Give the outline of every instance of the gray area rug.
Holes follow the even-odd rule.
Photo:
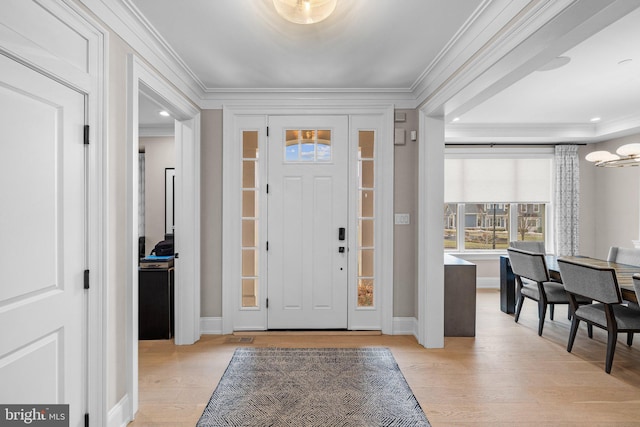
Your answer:
[[[311,349],[261,348],[238,348],[198,422],[197,427],[230,426],[407,426],[431,426],[407,383],[390,351],[385,348]]]

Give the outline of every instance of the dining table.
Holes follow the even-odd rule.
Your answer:
[[[550,276],[553,280],[562,281],[558,264],[558,258],[589,265],[600,268],[612,268],[614,269],[623,300],[638,303],[638,298],[634,289],[632,276],[635,274],[640,274],[640,266],[629,265],[585,256],[564,256],[546,255],[545,259]],[[515,278],[507,255],[500,256],[500,278],[501,310],[506,313],[514,313],[516,302],[516,289]]]

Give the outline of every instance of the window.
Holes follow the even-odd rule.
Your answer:
[[[358,284],[357,307],[373,307],[375,294],[374,267],[374,220],[374,198],[375,192],[374,181],[374,155],[375,131],[359,131],[358,154],[358,196],[359,200],[358,219]]]
[[[330,162],[332,154],[331,145],[331,130],[303,129],[286,130],[286,140],[285,161],[289,163],[298,162],[309,162],[313,163],[320,162]]]
[[[458,225],[457,216],[458,204],[454,203],[445,203],[444,208],[444,248],[447,250],[454,250],[458,248],[457,239],[457,231]]]
[[[443,247],[447,251],[463,252],[468,251],[505,251],[511,241],[550,241],[550,231],[547,226],[550,222],[551,206],[553,158],[552,150],[546,151],[538,149],[527,152],[520,150],[501,151],[476,149],[472,156],[468,149],[463,150],[448,149],[445,158],[445,199],[443,223],[444,233]]]
[[[258,191],[259,187],[258,176],[258,164],[259,160],[258,143],[258,131],[244,131],[242,138],[242,245],[242,307],[258,307],[258,301],[259,280],[258,273],[258,243],[259,239],[258,230],[259,219],[258,202]]]
[[[464,236],[464,248],[469,250],[486,249],[507,249],[509,240],[509,204],[474,204],[470,203],[464,205],[465,213]]]
[[[517,221],[517,239],[513,240],[526,241],[545,241],[545,220],[546,204],[520,204],[519,206],[525,206],[525,210],[520,210]]]

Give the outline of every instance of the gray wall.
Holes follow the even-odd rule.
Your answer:
[[[107,369],[108,389],[107,404],[110,409],[126,394],[126,368],[127,364],[126,351],[127,344],[126,319],[127,296],[126,289],[126,267],[130,262],[126,256],[127,252],[123,242],[127,242],[126,212],[127,176],[126,166],[127,162],[126,151],[126,111],[128,111],[126,93],[126,59],[131,50],[119,37],[111,33],[109,40],[109,49],[108,112],[109,118],[107,122],[108,130],[109,223],[108,227],[109,233],[108,240],[109,254],[108,275],[109,281],[108,285],[107,341]]]
[[[633,135],[628,137],[620,138],[584,147],[581,151],[581,210],[580,249],[583,254],[606,258],[610,246],[633,247],[633,240],[639,240],[640,206],[640,167],[612,168],[595,167],[593,163],[584,161],[584,155],[591,151],[604,150],[614,153],[618,147],[625,144],[638,142],[640,135]]]
[[[418,141],[410,141],[410,134],[412,130],[418,131],[418,110],[399,110],[395,112],[406,113],[406,122],[395,122],[395,128],[405,129],[405,145],[395,145],[394,156],[394,213],[408,213],[410,217],[410,225],[394,225],[394,317],[412,317],[417,316],[417,274],[418,266],[417,261],[418,242],[417,229],[418,207]]]
[[[203,110],[201,116],[201,258],[201,317],[222,317],[222,178],[222,110]]]

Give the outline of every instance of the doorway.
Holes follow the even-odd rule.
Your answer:
[[[267,198],[267,220],[268,236],[267,265],[268,329],[347,329],[348,272],[349,268],[347,236],[349,179],[348,116],[275,116],[269,118],[268,167],[269,192]]]
[[[393,143],[393,108],[374,107],[368,108],[315,107],[283,108],[226,107],[223,114],[223,216],[225,220],[223,231],[222,290],[222,332],[280,329],[336,329],[393,331]],[[306,319],[315,311],[320,315],[315,321]],[[333,314],[322,318],[321,313],[333,310]],[[331,129],[331,143],[326,139]]]
[[[167,106],[159,104],[140,91],[139,98],[139,118],[138,123],[139,147],[139,215],[138,234],[140,241],[140,258],[150,254],[158,242],[174,237],[174,212],[175,207],[174,198],[175,165],[176,159],[175,132],[175,119],[167,112]]]
[[[175,344],[192,344],[199,339],[200,299],[200,189],[200,111],[188,100],[134,55],[129,55],[129,76],[127,90],[128,107],[127,124],[127,182],[128,190],[127,234],[129,243],[127,247],[128,271],[127,359],[127,392],[131,402],[129,417],[133,419],[138,407],[138,255],[139,247],[138,231],[139,215],[139,177],[138,160],[139,138],[139,95],[143,94],[157,104],[163,106],[174,120],[175,148],[175,248],[180,252],[180,259],[175,264]]]

